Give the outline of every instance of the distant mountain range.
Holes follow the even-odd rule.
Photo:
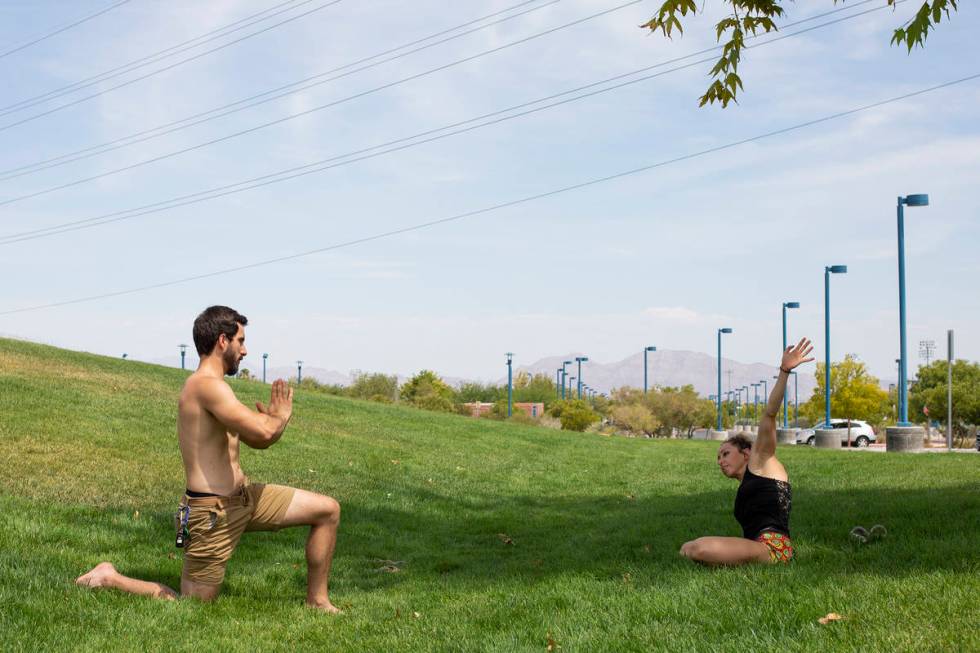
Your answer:
[[[650,386],[668,386],[679,387],[690,383],[700,395],[707,396],[715,393],[717,386],[716,358],[705,353],[688,351],[659,350],[648,354]],[[643,355],[641,351],[617,362],[603,363],[591,360],[583,363],[582,374],[586,383],[601,393],[607,393],[614,388],[626,386],[643,388]],[[723,358],[722,391],[748,385],[750,402],[754,396],[751,384],[765,379],[771,389],[772,377],[778,374],[778,366],[756,363],[748,364]],[[574,363],[566,367],[570,376],[577,375],[577,366],[573,360],[582,353],[570,353],[566,355],[543,358],[530,365],[515,365],[514,372],[526,371],[532,374],[542,373],[554,380],[562,361],[570,360]],[[322,383],[348,385],[352,382],[352,374],[316,367],[303,366],[303,377],[313,378]],[[812,366],[807,366],[807,370],[798,376],[800,403],[809,398],[816,385]],[[278,378],[296,378],[297,367],[276,366],[267,368],[266,377],[269,381]],[[261,359],[244,362],[242,367],[249,370],[253,377],[262,378]],[[148,362],[179,367],[179,357],[171,357]],[[188,369],[195,369],[198,363],[197,356],[188,352],[185,364]],[[469,380],[457,377],[442,377],[447,383],[456,387]],[[506,384],[506,375],[494,381],[498,384]],[[403,382],[408,378],[398,374],[399,382]],[[792,401],[793,385],[791,381],[789,392]],[[763,393],[760,385],[760,401]]]
[[[700,352],[659,350],[648,354],[649,386],[679,387],[690,384],[701,396],[713,395],[717,389],[717,358]],[[603,363],[590,360],[582,363],[582,373],[585,383],[601,393],[607,393],[614,388],[626,386],[643,388],[643,353],[639,352],[617,362]],[[765,379],[768,387],[772,387],[773,377],[778,374],[779,367],[757,363],[748,364],[722,358],[722,392],[748,385],[750,401],[754,396],[754,390],[750,385]],[[566,368],[569,376],[577,376],[578,367],[574,357],[584,355],[579,353],[571,353],[565,356],[544,358],[528,366],[515,366],[515,374],[519,371],[526,371],[532,374],[544,373],[554,380],[563,361],[573,361]],[[800,403],[809,398],[816,385],[812,365],[798,376]],[[793,399],[794,385],[792,379],[789,386],[790,401]],[[759,392],[760,402],[764,392],[760,385]],[[498,382],[506,383],[506,376]]]

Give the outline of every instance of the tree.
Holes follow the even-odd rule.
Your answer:
[[[911,387],[909,393],[909,413],[910,417],[924,414],[924,409],[928,409],[928,416],[932,419],[945,420],[947,413],[947,396],[948,362],[940,360],[919,368],[916,381]],[[957,359],[952,366],[953,390],[954,429],[962,433],[969,424],[980,424],[980,364]]]
[[[716,38],[719,43],[726,39],[722,48],[722,54],[710,72],[713,80],[699,102],[699,106],[720,101],[723,108],[733,101],[737,102],[737,92],[743,88],[742,80],[738,73],[741,54],[747,34],[756,35],[778,30],[774,20],[784,15],[783,0],[721,0],[726,5],[731,5],[732,13],[715,24]],[[958,11],[957,0],[932,0],[924,2],[913,17],[893,32],[891,43],[897,45],[905,45],[909,53],[915,46],[924,47],[930,29],[939,24],[944,14],[949,20],[951,11]],[[683,28],[679,16],[696,15],[699,11],[695,0],[665,0],[655,16],[641,26],[654,32],[659,31],[667,38],[671,38],[674,30],[683,35]],[[880,0],[895,9],[897,0]]]
[[[661,424],[649,409],[639,404],[622,404],[613,406],[610,411],[611,420],[615,425],[632,433],[650,436],[654,435],[660,428]]]
[[[457,398],[460,403],[481,402],[492,403],[506,397],[506,387],[498,386],[491,384],[484,384],[477,382],[469,382],[461,384],[457,392]]]
[[[644,405],[648,407],[656,419],[661,423],[660,434],[670,437],[675,429],[690,435],[694,428],[701,426],[709,426],[713,422],[716,412],[714,404],[708,400],[701,398],[690,384],[679,388],[670,387],[658,388],[644,395],[640,394]]]
[[[891,412],[888,393],[880,387],[878,379],[870,375],[864,363],[859,361],[855,355],[848,353],[843,361],[831,364],[831,391],[832,411],[849,420],[859,419],[874,424],[882,424]],[[817,385],[810,399],[801,408],[801,412],[816,423],[823,423],[825,416],[825,364],[817,363],[816,376]],[[850,444],[850,425],[848,425],[848,444]]]
[[[592,424],[600,420],[600,416],[592,410],[586,401],[579,399],[574,399],[569,401],[565,401],[560,413],[559,418],[562,429],[583,432]]]
[[[536,374],[532,377],[525,372],[520,372],[517,378],[521,380],[521,386],[515,382],[514,395],[514,401],[525,402],[543,403],[548,404],[555,401],[556,389],[555,383],[548,374]],[[506,398],[506,387],[502,389]],[[526,378],[521,378],[522,373]]]
[[[394,402],[397,398],[398,386],[397,376],[378,373],[368,373],[356,370],[353,375],[353,382],[349,388],[347,393],[349,397],[364,399],[386,403]]]
[[[454,391],[434,372],[427,370],[422,370],[403,385],[400,392],[402,399],[420,408],[445,412],[453,412]]]

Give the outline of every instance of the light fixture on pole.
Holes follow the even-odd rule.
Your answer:
[[[643,385],[644,394],[647,394],[648,388],[648,352],[656,352],[656,346],[647,346],[644,350],[644,387]]]
[[[830,275],[847,273],[847,265],[833,265],[831,266],[825,266],[825,428],[830,430],[831,412],[830,404],[831,400],[830,386],[831,382],[830,314]]]
[[[508,378],[508,417],[512,417],[513,395],[512,363],[513,353],[510,352],[506,353],[507,358]]]
[[[929,198],[927,194],[912,194],[904,197],[898,197],[897,205],[899,297],[900,327],[900,375],[899,382],[900,404],[899,426],[909,426],[907,411],[907,382],[908,374],[906,320],[905,256],[904,233],[904,206],[917,207],[928,206]]]
[[[577,387],[578,391],[577,393],[580,400],[582,397],[582,373],[581,366],[582,362],[589,361],[588,357],[576,357],[575,360],[578,365],[577,369],[578,377],[578,385]]]
[[[787,338],[787,309],[796,309],[800,308],[800,303],[795,301],[791,302],[783,302],[782,307],[782,343],[783,353],[787,350],[788,345]],[[784,428],[788,428],[788,396],[784,392],[783,405]]]
[[[717,330],[717,350],[718,354],[717,377],[717,393],[719,398],[717,404],[717,431],[721,431],[723,427],[722,412],[720,399],[721,391],[722,359],[722,334],[732,334],[734,329],[726,327]]]
[[[561,371],[562,369],[562,382],[561,399],[564,400],[566,399],[566,392],[565,387],[568,380],[567,376],[566,366],[572,364],[572,361],[568,360],[569,361],[563,361]]]
[[[268,353],[263,353],[262,356],[263,363],[262,380],[263,384],[267,382],[266,380],[267,362],[269,355]]]
[[[185,360],[186,352],[188,345],[184,344],[180,344],[179,347],[180,351],[181,363],[181,369],[184,370],[185,368]]]

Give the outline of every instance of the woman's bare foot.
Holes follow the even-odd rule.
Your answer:
[[[324,611],[330,614],[342,614],[342,611],[333,605],[328,599],[315,601],[307,600],[306,605],[309,607]]]
[[[109,586],[109,580],[118,575],[118,573],[114,566],[108,562],[102,562],[97,565],[90,571],[76,579],[75,584],[78,585],[92,588],[105,587]]]

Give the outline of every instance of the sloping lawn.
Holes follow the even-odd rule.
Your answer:
[[[980,456],[871,454],[788,447],[780,451],[794,487],[793,533],[798,557],[789,567],[699,568],[678,557],[680,544],[701,534],[739,535],[731,510],[736,484],[717,472],[712,442],[642,441],[554,431],[298,392],[294,418],[282,441],[266,451],[243,450],[243,465],[253,480],[284,483],[328,494],[341,501],[343,512],[330,596],[347,613],[335,618],[304,608],[304,529],[246,535],[229,565],[224,592],[215,603],[168,602],[76,588],[73,579],[101,560],[111,560],[122,573],[178,586],[181,560],[173,544],[172,514],[184,483],[175,435],[176,401],[184,371],[0,339],[0,542],[0,650],[271,651],[548,651],[750,651],[980,651]],[[886,540],[856,549],[847,538],[853,525],[888,527]],[[260,382],[231,382],[247,406],[267,396]],[[823,626],[816,620],[832,611],[845,618]]]

